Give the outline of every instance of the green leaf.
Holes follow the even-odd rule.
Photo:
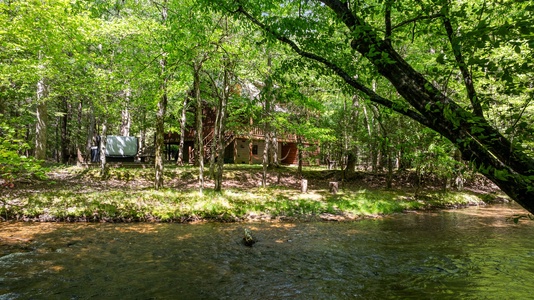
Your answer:
[[[441,54],[436,58],[436,62],[440,64],[445,64],[445,54],[441,53],[443,54]]]

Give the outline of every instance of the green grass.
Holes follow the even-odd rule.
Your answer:
[[[196,191],[181,191],[172,189],[128,191],[123,190],[82,193],[75,193],[71,191],[54,191],[30,194],[16,200],[18,205],[8,205],[9,201],[0,208],[0,215],[5,216],[9,219],[33,219],[101,221],[187,221],[201,219],[228,221],[244,220],[251,214],[262,214],[271,218],[284,217],[305,218],[316,217],[323,213],[336,214],[349,214],[361,216],[388,214],[410,210],[466,205],[471,201],[482,201],[475,195],[456,193],[442,193],[428,194],[422,199],[415,199],[401,192],[370,190],[346,191],[334,196],[326,193],[301,194],[281,189],[276,188],[244,190],[230,189],[218,194],[208,189],[201,195]]]
[[[323,214],[359,217],[381,215],[413,210],[454,207],[459,207],[487,200],[488,195],[454,192],[427,192],[416,197],[408,191],[397,190],[370,189],[359,187],[340,189],[339,194],[333,195],[326,190],[318,189],[303,193],[293,187],[272,185],[266,188],[255,187],[246,189],[237,188],[225,189],[221,194],[207,188],[201,196],[197,189],[184,189],[168,188],[157,190],[151,188],[135,189],[122,188],[88,191],[66,186],[62,188],[45,188],[38,192],[22,193],[15,196],[6,195],[0,196],[0,218],[13,220],[108,221],[140,221],[183,222],[197,220],[237,221],[250,219],[258,215],[262,220],[281,219],[318,219]],[[115,168],[110,170],[110,179],[126,182],[133,180],[151,180],[154,171],[149,169],[137,169]],[[165,173],[167,179],[189,180],[196,178],[196,169],[191,167],[167,167]],[[238,180],[251,172],[259,172],[262,168],[236,165],[226,170],[225,178]],[[99,180],[98,169],[76,170],[75,175],[88,180]],[[291,174],[293,169],[282,169],[283,173]],[[313,169],[314,174],[320,170]]]

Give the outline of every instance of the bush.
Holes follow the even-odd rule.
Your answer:
[[[29,149],[29,145],[21,139],[16,139],[16,130],[5,123],[1,121],[0,126],[0,179],[3,179],[3,185],[12,186],[14,181],[21,178],[28,178],[30,177],[42,179],[46,178],[45,171],[41,164],[42,162],[22,154]]]

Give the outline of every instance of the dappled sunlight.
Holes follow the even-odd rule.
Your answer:
[[[416,195],[407,191],[379,189],[360,181],[343,183],[337,194],[332,194],[327,188],[329,178],[336,174],[320,168],[305,170],[309,183],[307,192],[302,192],[295,168],[284,168],[269,173],[267,188],[258,186],[257,181],[261,179],[261,168],[250,166],[229,167],[222,192],[215,192],[209,182],[201,195],[198,188],[198,169],[190,166],[178,167],[172,165],[164,172],[169,178],[165,188],[157,190],[152,188],[153,171],[143,169],[112,168],[113,179],[105,180],[95,179],[98,169],[69,169],[56,173],[60,182],[47,185],[29,186],[12,191],[10,195],[0,195],[7,205],[0,207],[0,217],[6,215],[10,218],[45,221],[124,222],[140,221],[159,222],[194,222],[202,220],[239,221],[284,221],[300,219],[307,220],[317,219],[342,221],[366,216],[371,217],[396,212],[452,207],[461,207],[480,202],[476,193],[447,193],[425,190]],[[135,179],[143,182],[133,189],[128,185]],[[277,174],[281,174],[281,180],[277,182]]]
[[[188,233],[186,234],[177,236],[176,239],[180,241],[184,241],[185,240],[190,239],[194,236],[190,233]]]
[[[115,230],[119,232],[126,233],[150,234],[158,233],[158,228],[159,228],[158,224],[147,224],[144,226],[130,226],[126,225],[118,226],[118,225],[113,228]]]
[[[522,208],[516,205],[517,206],[510,206],[505,209],[489,206],[490,207],[482,206],[473,206],[466,209],[448,210],[443,211],[443,213],[453,213],[455,214],[469,216],[473,222],[478,222],[481,226],[492,227],[501,227],[520,226],[534,226],[534,221],[529,219],[527,216],[529,212]],[[514,218],[518,218],[520,215],[525,217],[521,219],[518,219],[517,224],[514,223]]]
[[[324,199],[324,195],[319,193],[315,191],[311,191],[307,193],[295,193],[289,196],[288,198],[292,200],[304,200],[321,201]]]
[[[284,228],[288,229],[290,228],[294,228],[298,225],[294,223],[273,223],[268,225],[270,226],[268,227],[273,228]]]
[[[35,238],[36,235],[47,234],[54,232],[59,226],[53,223],[46,223],[42,224],[40,223],[34,224],[30,223],[8,222],[0,222],[0,239],[2,245],[13,245],[27,243],[32,242]]]
[[[58,265],[54,265],[50,267],[49,266],[48,270],[54,273],[58,273],[64,271],[66,267]]]

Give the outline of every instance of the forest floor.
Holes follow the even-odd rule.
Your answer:
[[[213,181],[206,177],[204,190],[200,194],[198,180],[198,168],[190,166],[178,167],[171,165],[164,167],[165,188],[157,190],[153,188],[154,170],[140,165],[127,166],[111,166],[108,178],[102,180],[98,168],[53,167],[48,174],[48,180],[24,180],[0,187],[0,220],[48,221],[123,222],[141,221],[165,222],[221,221],[225,222],[246,221],[302,221],[317,220],[342,221],[373,217],[394,213],[462,207],[507,201],[507,197],[493,184],[481,176],[473,175],[466,179],[463,190],[444,189],[444,181],[427,175],[418,189],[414,184],[416,176],[411,172],[394,173],[391,189],[386,189],[386,175],[360,171],[341,181],[342,171],[313,167],[304,168],[302,175],[308,183],[306,192],[302,192],[302,180],[295,167],[284,167],[269,169],[267,177],[268,187],[261,187],[262,166],[236,165],[225,165],[223,191],[218,193],[213,190]],[[333,194],[329,188],[331,182],[337,182],[340,189]]]

